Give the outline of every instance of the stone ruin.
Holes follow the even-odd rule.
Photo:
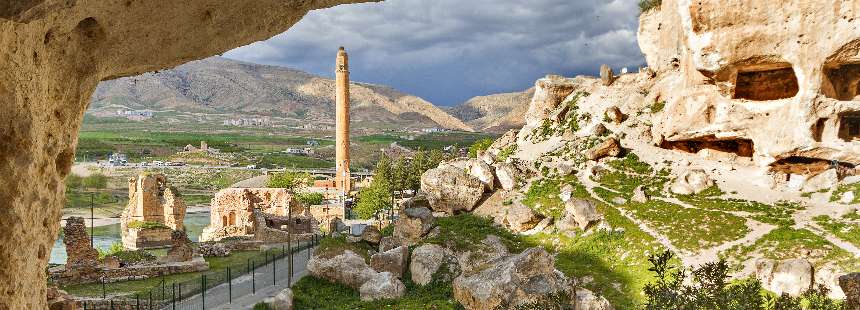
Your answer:
[[[651,130],[655,145],[682,152],[732,155],[737,163],[747,161],[752,165],[767,168],[772,175],[774,187],[803,191],[806,182],[832,184],[836,180],[856,172],[854,166],[860,164],[860,36],[856,28],[857,1],[815,0],[792,6],[780,1],[696,1],[664,0],[659,8],[642,13],[637,41],[657,79],[647,99],[665,104],[665,108]],[[826,180],[812,179],[823,173]]]
[[[123,246],[128,249],[145,249],[171,246],[171,235],[174,230],[184,231],[184,219],[186,211],[186,205],[179,193],[169,185],[165,176],[161,174],[140,174],[137,178],[129,178],[129,202],[121,218],[121,229]],[[161,227],[132,227],[140,223],[151,224],[159,223]]]
[[[67,254],[67,262],[64,271],[68,277],[76,277],[80,274],[91,273],[98,269],[99,265],[99,253],[93,246],[83,218],[79,217],[71,217],[66,220],[66,224],[63,230],[64,234],[63,241],[65,245]]]
[[[288,233],[300,234],[311,233],[318,224],[310,214],[308,209],[300,206],[287,189],[277,188],[230,188],[218,192],[212,200],[210,210],[210,225],[204,229],[200,241],[216,241],[229,237],[253,237],[257,240],[268,241],[285,241]]]
[[[192,241],[187,236],[186,231],[174,230],[171,235],[171,247],[167,254],[163,259],[164,262],[182,262],[191,261],[195,255]]]

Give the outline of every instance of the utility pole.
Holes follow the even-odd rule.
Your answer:
[[[90,206],[91,214],[91,230],[90,234],[91,242],[91,246],[95,247],[94,242],[94,193],[90,192],[91,202]]]

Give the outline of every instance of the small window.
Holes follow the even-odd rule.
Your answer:
[[[839,138],[845,141],[853,141],[860,140],[860,112],[850,112],[846,113],[839,114]]]

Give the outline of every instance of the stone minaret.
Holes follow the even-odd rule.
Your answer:
[[[349,127],[350,123],[349,107],[350,103],[349,90],[349,79],[348,56],[344,48],[340,47],[337,55],[336,80],[336,175],[335,179],[338,190],[344,193],[348,193],[351,189],[351,181],[349,165],[350,163],[350,144],[349,135],[350,131]]]

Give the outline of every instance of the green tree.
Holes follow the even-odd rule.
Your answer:
[[[391,208],[392,204],[392,191],[388,182],[381,178],[375,178],[369,187],[362,189],[360,194],[358,204],[353,209],[354,213],[361,219],[367,219],[371,218],[379,211]]]
[[[88,189],[103,189],[107,188],[108,177],[102,174],[94,174],[83,178],[81,182],[83,186]]]
[[[301,192],[296,195],[297,200],[305,206],[319,205],[322,204],[324,197],[322,193],[314,192]]]
[[[271,175],[266,185],[270,188],[285,188],[291,191],[296,192],[307,186],[311,186],[313,183],[313,179],[309,173],[286,171],[285,172]]]
[[[411,172],[409,165],[405,157],[400,157],[394,162],[392,174],[392,178],[390,181],[393,190],[397,191],[401,191],[407,189],[409,184],[408,184]]]

